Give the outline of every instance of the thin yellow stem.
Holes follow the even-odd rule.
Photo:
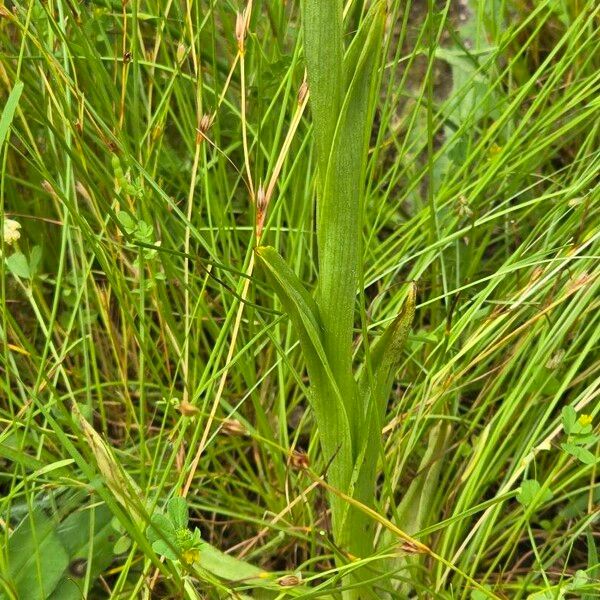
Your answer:
[[[218,388],[211,409],[209,417],[203,432],[201,440],[193,460],[190,466],[189,474],[182,492],[183,498],[187,495],[191,486],[201,456],[205,448],[212,424],[215,418],[216,412],[221,399],[229,371],[229,366],[232,360],[235,348],[249,287],[250,282],[254,267],[254,254],[252,254],[250,260],[246,273],[242,290],[240,297],[239,304],[231,336],[231,340],[226,359],[226,366],[220,378]]]

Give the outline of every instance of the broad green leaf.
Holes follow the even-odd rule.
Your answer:
[[[331,484],[345,491],[349,483],[353,467],[352,444],[350,433],[350,423],[336,382],[331,372],[321,339],[322,328],[318,309],[314,301],[295,274],[276,251],[270,247],[259,247],[255,251],[298,335],[309,374],[312,388],[309,397],[316,419],[325,461],[332,461],[329,471]],[[342,501],[332,496],[332,502],[341,509],[334,512],[334,521],[341,512]]]
[[[42,600],[50,596],[62,577],[69,564],[69,557],[56,531],[57,523],[44,514],[43,510],[36,508],[24,519],[9,538],[7,553],[7,570],[4,575],[10,584],[17,592],[18,598],[30,600]]]
[[[142,220],[140,220],[137,224],[136,228],[135,233],[136,238],[142,241],[149,243],[152,239],[153,233],[153,229],[151,225]]]
[[[314,124],[314,135],[321,182],[325,181],[327,166],[337,123],[342,105],[344,89],[343,58],[343,0],[302,0],[302,19],[304,42],[304,51],[307,68],[311,113]]]
[[[536,385],[540,388],[541,393],[552,396],[556,394],[561,388],[562,383],[560,379],[555,375],[551,373],[548,369],[544,368],[540,370],[539,374],[536,378]]]
[[[583,463],[583,464],[590,465],[594,464],[597,460],[595,456],[590,451],[583,447],[572,443],[560,443],[563,450]]]
[[[159,555],[163,556],[169,559],[174,561],[178,559],[178,556],[174,549],[164,540],[158,539],[152,543],[152,547],[155,552]]]
[[[589,581],[589,577],[587,573],[583,570],[577,570],[570,583],[568,587],[572,590],[575,590],[579,588],[587,585]]]
[[[360,399],[355,392],[352,371],[352,348],[355,300],[362,255],[360,224],[363,210],[364,176],[373,111],[372,107],[373,85],[378,73],[383,35],[384,15],[382,4],[376,3],[359,30],[353,43],[361,50],[356,65],[348,75],[349,84],[338,120],[324,184],[317,206],[317,236],[319,251],[319,277],[317,293],[317,302],[324,329],[323,343],[330,366],[348,410],[351,421],[353,436],[364,437],[359,433]]]
[[[0,444],[0,457],[10,460],[30,470],[37,470],[44,467],[44,462],[41,461],[27,454],[26,452],[18,450],[18,445],[13,444],[11,439],[9,438]]]
[[[112,538],[114,531],[111,525],[111,513],[105,505],[98,507],[77,511],[69,515],[57,528],[57,534],[66,550],[69,556],[69,566],[51,596],[49,600],[79,600],[84,579],[88,573],[91,583],[109,566],[113,559],[112,544]],[[91,553],[91,564],[87,562]]]
[[[168,515],[172,524],[174,525],[175,529],[183,529],[187,528],[188,520],[189,519],[187,501],[182,497],[178,496],[172,498],[168,501],[167,508]]]
[[[146,531],[146,535],[152,546],[152,548],[156,553],[172,560],[178,560],[177,547],[177,528],[169,517],[161,513],[157,513],[152,516],[151,522]]]
[[[124,535],[119,537],[115,543],[113,547],[113,553],[117,555],[122,554],[128,551],[131,546],[131,541],[129,537]]]
[[[224,580],[231,582],[242,582],[253,590],[252,596],[255,600],[282,598],[282,588],[278,583],[275,575],[225,553],[206,543],[201,543],[199,559],[196,564]],[[302,597],[311,590],[306,586],[300,585],[285,590],[285,597]],[[324,600],[333,600],[333,596],[325,592],[318,596]]]
[[[317,306],[298,278],[273,247],[258,247],[256,252],[285,310],[300,335],[300,340],[305,358],[308,364],[309,372],[313,369],[315,378],[328,366],[322,343],[322,327]],[[335,385],[333,378],[330,374],[331,385]]]
[[[442,104],[441,109],[448,120],[457,128],[469,121],[476,122],[484,116],[496,114],[502,98],[493,87],[493,74],[488,65],[490,57],[497,49],[490,45],[490,40],[485,28],[481,26],[483,13],[494,2],[479,3],[475,0],[461,0],[461,19],[456,25],[456,32],[463,43],[437,45],[435,52],[436,58],[446,63],[450,70],[451,89],[449,90],[447,102]],[[500,11],[496,8],[494,14],[498,15]]]
[[[542,488],[540,484],[537,480],[523,480],[516,498],[523,506],[528,507],[537,499],[541,503],[551,500],[553,496],[551,491],[546,488],[540,496],[540,492]]]
[[[162,514],[158,513],[152,516],[151,523],[147,529],[146,534],[150,542],[152,542],[166,538],[174,540],[176,531],[175,527],[169,518]]]
[[[30,279],[31,274],[27,258],[20,252],[16,252],[9,256],[5,259],[6,265],[10,272],[14,275],[22,279]]]
[[[583,446],[596,443],[596,442],[600,441],[600,437],[595,434],[586,435],[576,436],[573,441],[578,445]]]
[[[38,272],[42,257],[42,250],[41,246],[37,245],[30,250],[29,267],[30,273],[33,278]]]
[[[485,62],[487,56],[493,54],[494,48],[484,48],[479,51],[477,58],[471,53],[466,53],[461,49],[447,49],[441,46],[436,48],[436,58],[443,60],[450,66],[452,74],[452,92],[444,110],[450,120],[458,126],[469,120],[475,120],[484,115],[494,114],[495,108],[494,104],[495,96],[492,83],[488,70],[480,68],[477,63],[480,61]]]
[[[528,595],[526,600],[562,600],[564,597],[564,591],[560,589],[547,589]]]
[[[105,504],[98,507],[82,509],[72,513],[63,520],[57,527],[57,533],[68,553],[71,558],[77,557],[86,556],[90,543],[95,544],[99,543],[99,541],[109,537],[112,530],[111,519],[111,513]],[[90,532],[92,527],[93,535],[90,541]]]
[[[120,211],[117,215],[117,217],[124,230],[129,234],[133,234],[137,227],[137,223],[128,213],[124,211]]]
[[[568,503],[559,511],[559,515],[562,520],[567,520],[576,518],[586,514],[590,502],[596,504],[600,503],[600,485],[590,490],[569,498]]]
[[[244,561],[238,559],[228,554],[226,554],[206,543],[201,543],[200,548],[200,552],[199,565],[217,576],[229,581],[248,580],[256,578],[264,578],[265,571]]]

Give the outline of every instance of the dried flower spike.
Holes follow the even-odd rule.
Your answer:
[[[238,12],[236,18],[235,34],[238,45],[238,49],[240,53],[244,54],[244,41],[246,33],[246,18],[245,11],[242,13]]]

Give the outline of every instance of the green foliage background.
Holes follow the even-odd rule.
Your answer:
[[[0,10],[0,203],[4,232],[9,219],[20,223],[18,242],[2,241],[0,348],[0,594],[7,598],[268,597],[336,597],[356,566],[370,568],[373,597],[510,598],[594,597],[600,581],[596,528],[600,490],[597,482],[600,306],[599,251],[600,6],[592,0],[389,1],[374,126],[370,134],[360,258],[365,270],[357,291],[353,362],[362,363],[368,346],[400,312],[411,280],[418,283],[416,316],[384,416],[384,445],[376,465],[377,499],[370,517],[377,541],[375,557],[351,557],[332,537],[325,479],[330,461],[318,444],[315,419],[307,401],[308,382],[296,335],[253,251],[258,242],[275,247],[308,290],[317,286],[316,215],[317,169],[310,101],[303,84],[305,68],[300,3],[259,0],[250,5],[202,0],[68,2],[7,2]],[[203,539],[198,561],[162,560],[145,533],[153,516],[167,512],[168,498],[186,494],[191,532],[198,526]],[[350,0],[344,5],[345,46],[365,18],[371,3]],[[407,536],[433,552],[421,554]]]

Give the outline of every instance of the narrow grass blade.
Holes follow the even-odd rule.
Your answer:
[[[18,81],[14,86],[10,93],[0,117],[0,147],[5,141],[17,107],[24,86],[23,82]]]
[[[427,449],[421,461],[417,476],[411,483],[398,508],[397,524],[402,529],[410,534],[414,534],[423,529],[431,518],[432,500],[436,496],[438,479],[442,465],[441,458],[449,432],[448,425],[441,423],[433,428],[429,435]]]
[[[410,535],[414,535],[423,529],[433,518],[433,502],[437,494],[440,474],[443,464],[441,460],[451,428],[445,423],[440,423],[433,428],[429,435],[427,449],[421,461],[417,476],[411,483],[403,497],[398,509],[398,515],[396,521],[398,527]],[[417,555],[411,556],[402,556],[390,562],[388,568],[390,572],[397,572],[409,566],[418,563],[421,558]],[[383,538],[382,547],[391,542],[390,536],[386,534]],[[408,588],[404,588],[404,593],[408,593]]]

